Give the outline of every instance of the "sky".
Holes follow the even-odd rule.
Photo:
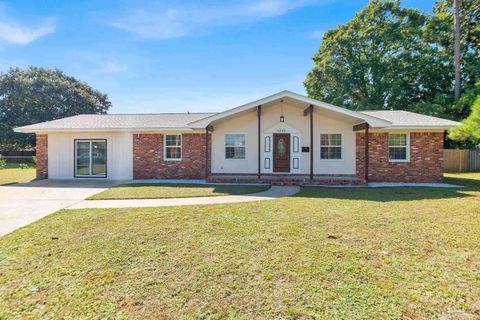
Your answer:
[[[307,73],[314,66],[311,58],[319,48],[324,32],[348,21],[366,4],[367,0],[290,0],[186,1],[98,0],[84,1],[40,0],[0,1],[0,71],[5,72],[12,67],[26,68],[30,66],[58,68],[108,95],[113,105],[108,113],[205,112],[222,111],[266,96],[284,90],[305,94],[303,82]],[[434,5],[434,0],[403,0],[402,5],[430,12]]]

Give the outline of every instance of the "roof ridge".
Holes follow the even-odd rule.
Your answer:
[[[75,116],[85,116],[83,115],[92,116],[101,116],[106,115],[104,116],[117,115],[125,115],[129,116],[134,115],[187,115],[191,114],[190,115],[215,114],[219,112],[159,112],[157,113],[116,113],[96,114],[84,114],[72,115]]]
[[[409,111],[403,110],[362,110],[357,112],[363,112],[361,113],[366,112],[407,112],[414,113]]]

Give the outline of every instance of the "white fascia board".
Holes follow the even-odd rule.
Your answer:
[[[412,126],[408,126],[402,125],[404,126],[394,126],[384,127],[381,129],[386,130],[447,130],[457,126],[454,125],[436,126],[417,126],[419,125]]]
[[[362,120],[370,124],[371,127],[386,127],[392,125],[391,122],[378,118],[340,107],[329,104],[298,94],[288,91],[283,91],[272,95],[240,106],[212,116],[196,121],[189,123],[192,128],[204,128],[212,122],[258,106],[280,99],[287,97],[296,100],[303,102],[308,105],[312,105],[343,114]]]
[[[146,128],[85,128],[81,129],[69,128],[44,129],[27,128],[23,128],[14,128],[14,132],[23,133],[60,133],[83,132],[144,132],[167,131],[193,131],[192,128],[186,127],[168,127]]]

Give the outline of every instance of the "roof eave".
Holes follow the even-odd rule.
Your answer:
[[[288,91],[283,91],[264,98],[236,107],[215,115],[189,123],[192,128],[204,128],[212,122],[218,120],[222,119],[258,106],[286,97],[303,102],[308,105],[312,105],[341,113],[369,123],[371,127],[381,128],[392,125],[392,122],[373,116],[368,115],[337,106],[336,106],[320,101],[298,94]]]
[[[397,126],[390,126],[382,128],[382,129],[387,130],[447,130],[457,126],[459,125],[443,125],[425,126],[413,125],[411,126],[405,125]]]
[[[14,132],[23,133],[51,133],[74,132],[140,132],[163,131],[192,131],[193,129],[189,127],[160,127],[138,128],[62,128],[48,129],[34,128],[21,127],[17,128],[14,128]]]

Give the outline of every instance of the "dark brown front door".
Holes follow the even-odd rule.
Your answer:
[[[273,147],[274,145],[273,154],[273,172],[290,172],[290,134],[273,134]]]

